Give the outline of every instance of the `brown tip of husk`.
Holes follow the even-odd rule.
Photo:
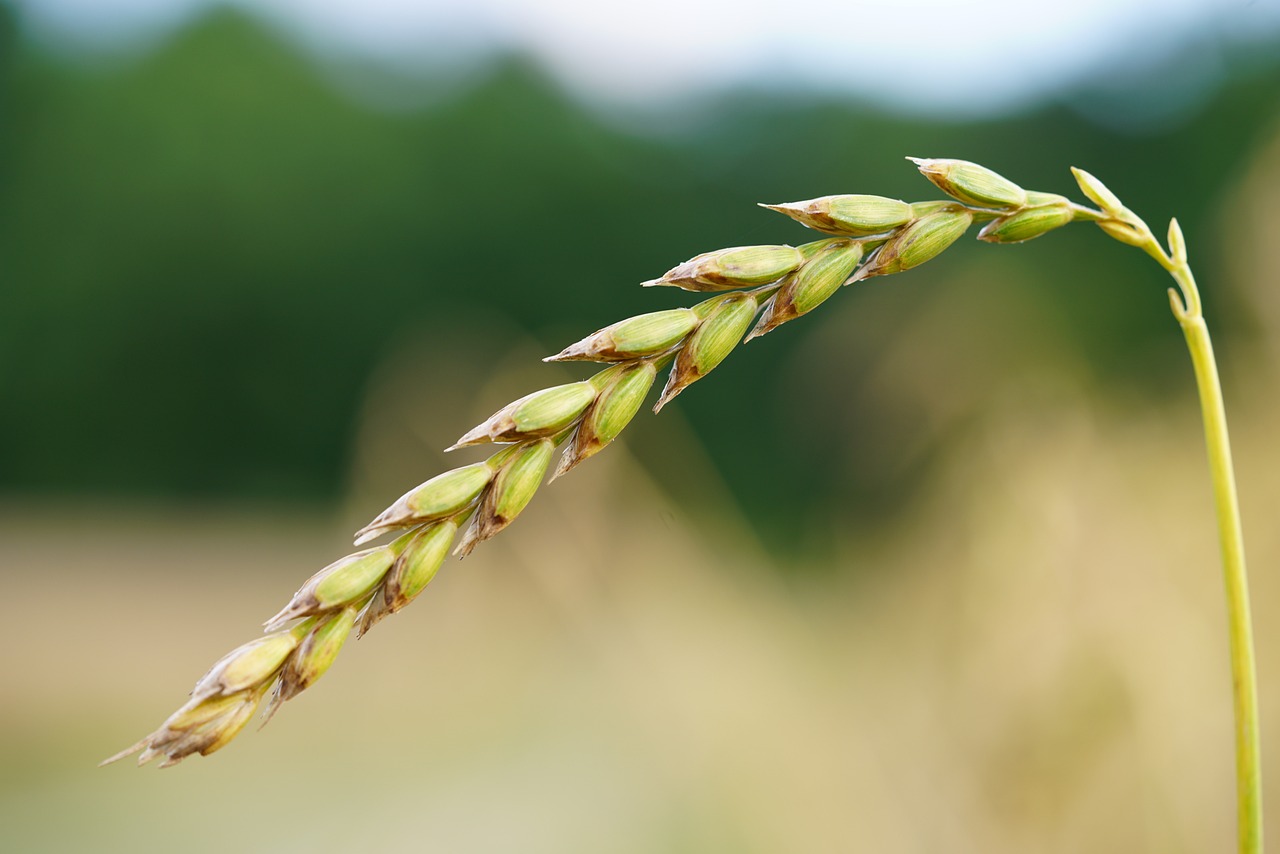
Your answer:
[[[481,536],[480,523],[481,513],[477,513],[472,519],[462,536],[458,544],[453,550],[452,554],[461,558],[469,556],[479,543],[488,537]]]
[[[465,447],[491,442],[495,429],[495,421],[499,416],[493,416],[465,433],[449,447],[444,450],[450,452]]]
[[[546,363],[566,361],[591,361],[590,347],[586,346],[587,341],[574,343],[557,354],[543,358],[542,361]]]
[[[592,456],[604,447],[598,440],[590,441],[580,447],[575,433],[574,438],[561,456],[555,468],[548,481],[549,483],[564,475]]]
[[[580,456],[576,447],[576,435],[575,440],[571,440],[568,446],[559,459],[555,468],[549,478],[548,483],[553,482],[571,470],[579,464],[583,458]]]
[[[133,745],[99,762],[97,767],[103,767],[118,761],[142,750],[149,747],[151,742],[152,736],[148,735]]]
[[[672,382],[669,380],[662,393],[659,399],[655,404],[652,411],[656,414],[660,412],[664,406],[680,394],[688,385],[683,385],[675,387],[672,386]]]
[[[761,317],[752,330],[743,338],[743,343],[749,342],[757,338],[764,336],[792,318],[791,317],[779,318],[772,315],[767,315]]]
[[[384,596],[375,595],[360,617],[359,623],[356,629],[356,639],[360,639],[380,621],[394,612],[386,603]]]
[[[352,545],[359,546],[370,542],[388,533],[413,526],[416,522],[411,518],[410,519],[380,522],[377,518],[368,525],[356,532]]]
[[[766,209],[785,214],[792,211],[798,211],[802,209],[793,203],[781,203],[777,204],[761,203],[757,203],[758,206]]]
[[[137,766],[142,767],[150,763],[160,756],[165,754],[161,751],[149,745],[139,756],[137,760]]]
[[[356,532],[354,538],[354,545],[358,546],[369,542],[391,531],[410,526],[412,522],[412,513],[407,505],[406,500],[411,493],[407,493],[392,505],[381,512],[369,523]]]
[[[777,300],[778,295],[774,294],[766,301],[764,310],[752,329],[743,340],[744,344],[756,338],[761,337],[797,315],[793,313],[788,316],[781,316]]]
[[[879,275],[877,271],[878,264],[877,263],[879,256],[881,247],[877,247],[846,280],[842,285],[845,286]]]
[[[302,611],[306,609],[302,607],[297,603],[292,601],[275,615],[263,623],[263,628],[264,632],[272,632],[281,628],[297,617],[302,616]]]
[[[283,696],[282,684],[277,682],[270,695],[264,707],[261,720],[258,726],[260,732],[274,717],[287,698]]]
[[[446,454],[462,448],[484,443],[489,440],[486,433],[476,433],[476,430],[472,430],[443,450]]]

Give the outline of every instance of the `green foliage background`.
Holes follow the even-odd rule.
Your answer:
[[[937,195],[901,158],[904,154],[974,158],[1035,189],[1072,192],[1066,165],[1086,166],[1154,222],[1177,213],[1205,270],[1219,266],[1207,237],[1240,159],[1277,126],[1280,68],[1274,44],[1223,59],[1230,71],[1219,90],[1165,119],[1122,131],[1077,105],[1102,103],[1117,116],[1143,103],[1160,72],[1122,88],[1084,83],[1077,94],[994,121],[930,121],[841,97],[743,89],[702,107],[612,118],[570,100],[532,61],[508,55],[469,79],[384,80],[408,106],[378,109],[332,85],[335,75],[243,16],[218,11],[140,55],[85,55],[34,48],[0,7],[0,400],[0,491],[331,503],[345,490],[356,418],[371,372],[398,342],[448,329],[461,317],[525,330],[549,351],[628,314],[690,302],[686,295],[634,286],[697,252],[728,245],[805,240],[800,228],[753,205],[847,191],[921,199]],[[1164,313],[1161,273],[1143,259],[1078,226],[1021,250],[964,245],[909,278],[847,291],[834,307],[737,352],[716,376],[682,397],[679,405],[767,542],[822,549],[821,533],[804,528],[815,507],[834,508],[853,524],[878,524],[911,490],[944,436],[930,434],[907,460],[878,438],[912,434],[921,412],[878,412],[859,382],[878,358],[870,345],[848,364],[795,366],[802,340],[822,326],[875,341],[963,282],[973,296],[957,302],[956,327],[982,317],[1039,346],[1018,358],[1071,364],[1082,381],[1129,395],[1163,391],[1186,374],[1176,330]],[[643,418],[629,432],[642,456],[678,496],[681,474],[645,436]],[[1226,348],[1248,329],[1210,284],[1207,307]],[[465,414],[441,413],[441,446],[470,425]],[[919,372],[943,374],[953,363],[942,353],[922,354]],[[433,379],[453,364],[422,364],[420,395],[431,397]],[[991,282],[1017,281],[1018,303],[1010,306]],[[459,364],[479,357],[462,346],[452,354]],[[1104,273],[1088,259],[1110,252]]]

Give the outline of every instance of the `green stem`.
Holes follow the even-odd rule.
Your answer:
[[[1179,288],[1168,290],[1171,308],[1183,330],[1194,369],[1200,401],[1218,526],[1226,595],[1235,720],[1238,839],[1239,854],[1263,854],[1263,818],[1257,678],[1243,538],[1224,403],[1210,336],[1203,316],[1200,295],[1187,260],[1184,239],[1175,220],[1170,223],[1169,235],[1170,251],[1166,251],[1139,216],[1119,206],[1108,208],[1107,219],[1098,223],[1127,226],[1122,231],[1107,231],[1114,237],[1144,250],[1173,277]]]
[[[1175,313],[1183,329],[1193,364],[1199,392],[1219,530],[1227,602],[1235,716],[1239,851],[1243,854],[1261,854],[1263,847],[1260,746],[1256,670],[1243,540],[1224,404],[1209,332],[1202,315],[1185,309],[1175,294],[1171,294]],[[1183,264],[1184,277],[1175,274],[1183,288],[1195,294],[1195,283]]]

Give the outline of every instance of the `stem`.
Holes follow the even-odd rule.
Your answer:
[[[1183,330],[1194,369],[1200,401],[1218,526],[1226,595],[1235,721],[1238,840],[1239,854],[1263,854],[1263,813],[1257,678],[1243,538],[1224,403],[1210,336],[1203,316],[1200,295],[1186,258],[1185,244],[1176,221],[1170,223],[1170,253],[1166,251],[1143,220],[1127,208],[1108,209],[1107,221],[1128,226],[1131,232],[1107,233],[1146,252],[1171,274],[1178,287],[1168,289],[1171,308]]]
[[[1263,821],[1261,797],[1261,772],[1256,670],[1243,539],[1224,404],[1209,332],[1202,315],[1185,309],[1172,293],[1175,314],[1183,329],[1194,368],[1200,399],[1218,523],[1227,603],[1234,702],[1238,813],[1238,839],[1240,854],[1260,854],[1263,850]],[[1184,264],[1185,280],[1175,273],[1180,285],[1194,294],[1195,284]]]

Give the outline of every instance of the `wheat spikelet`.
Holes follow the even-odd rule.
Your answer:
[[[1055,195],[1029,192],[977,164],[951,160],[915,160],[921,171],[953,200],[912,203],[877,196],[841,195],[766,207],[830,236],[798,247],[784,245],[737,247],[699,255],[642,284],[716,294],[694,305],[640,315],[605,327],[543,361],[592,361],[610,365],[587,380],[542,389],[512,402],[463,435],[449,450],[481,444],[506,445],[486,460],[452,469],[410,490],[355,535],[358,545],[398,531],[391,542],[349,555],[318,571],[265,626],[267,634],[228,653],[195,685],[190,698],[154,732],[102,764],[140,752],[139,765],[163,756],[162,768],[195,753],[209,755],[232,740],[262,704],[268,720],[283,703],[316,682],[325,673],[353,630],[359,636],[421,594],[451,550],[462,557],[512,523],[538,490],[558,448],[563,450],[550,478],[558,478],[612,442],[640,409],[660,369],[671,366],[655,412],[718,366],[741,341],[754,339],[817,308],[845,284],[911,269],[939,255],[976,222],[987,222],[978,237],[989,242],[1022,242],[1076,219],[1093,221],[1122,237],[1135,228],[1126,209],[1081,178],[1082,188],[1105,212],[1093,211]]]

